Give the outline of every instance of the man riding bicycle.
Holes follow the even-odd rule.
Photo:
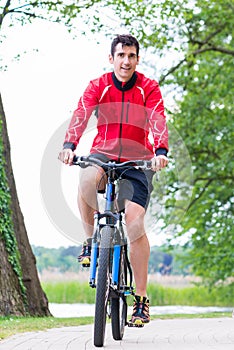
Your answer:
[[[152,188],[152,180],[154,172],[167,166],[168,136],[163,101],[158,83],[146,77],[135,69],[139,62],[139,44],[136,38],[130,35],[117,35],[112,42],[109,61],[113,66],[113,72],[106,73],[89,83],[74,112],[68,128],[62,150],[59,155],[59,159],[66,164],[72,165],[75,150],[93,112],[97,118],[97,134],[93,141],[90,153],[104,161],[113,160],[120,162],[127,160],[141,159],[152,160],[152,171],[143,171],[133,168],[124,171],[122,175],[124,183],[119,195],[124,202],[126,228],[130,246],[130,257],[135,283],[135,293],[132,318],[129,323],[146,323],[150,322],[149,303],[147,295],[147,287],[148,265],[150,250],[149,242],[145,231],[144,220]],[[77,260],[84,265],[89,265],[91,253],[91,239],[93,232],[93,214],[98,208],[96,192],[105,190],[105,171],[100,167],[89,167],[82,170],[79,183],[78,205],[87,239],[83,245],[82,251]],[[153,146],[149,139],[149,132],[152,136]]]

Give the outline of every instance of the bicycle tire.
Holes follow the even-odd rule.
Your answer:
[[[94,323],[94,346],[98,347],[102,347],[104,343],[106,325],[107,307],[109,296],[109,288],[110,280],[109,276],[110,250],[110,241],[112,234],[113,230],[114,229],[108,226],[104,226],[101,230],[101,237],[99,253],[99,262],[97,279],[96,294],[95,312]]]
[[[122,340],[124,334],[124,330],[127,323],[127,305],[126,298],[123,292],[119,296],[111,298],[111,319],[112,335],[114,340]],[[127,269],[125,259],[124,248],[122,245],[121,250],[120,264],[119,277],[119,287],[128,285],[127,284]]]

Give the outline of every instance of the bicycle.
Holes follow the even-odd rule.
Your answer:
[[[106,322],[107,314],[111,320],[112,335],[114,340],[122,340],[124,333],[125,326],[133,326],[127,322],[127,297],[134,294],[132,270],[128,255],[127,237],[124,230],[123,223],[123,210],[119,210],[116,206],[116,188],[121,178],[116,177],[116,169],[134,166],[143,170],[151,169],[151,161],[141,160],[127,161],[122,163],[118,163],[111,161],[105,163],[98,159],[91,156],[87,156],[78,157],[74,156],[73,165],[78,165],[84,167],[96,165],[100,166],[106,171],[107,179],[105,194],[105,208],[103,212],[94,212],[94,229],[92,239],[92,245],[90,267],[90,275],[89,286],[96,289],[95,315],[94,318],[94,346],[99,347],[103,347],[105,336]]]

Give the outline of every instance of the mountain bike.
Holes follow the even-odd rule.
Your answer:
[[[96,294],[94,324],[94,345],[97,347],[102,347],[104,343],[107,315],[111,320],[112,337],[116,340],[122,340],[124,333],[125,326],[129,325],[127,321],[127,296],[134,295],[133,278],[131,265],[128,256],[128,244],[123,222],[124,210],[118,209],[117,200],[118,188],[121,178],[116,173],[116,168],[122,168],[123,172],[133,166],[145,170],[151,168],[151,161],[140,160],[128,161],[121,163],[110,161],[106,163],[92,156],[74,157],[73,164],[82,167],[93,166],[97,165],[104,168],[107,178],[105,193],[105,208],[102,212],[96,211],[94,214],[94,229],[92,239],[92,243],[90,267],[90,275],[89,284],[91,288],[96,288]]]

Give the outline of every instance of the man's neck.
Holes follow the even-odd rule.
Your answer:
[[[133,76],[135,72],[134,71],[133,75],[128,79],[124,79],[120,77],[114,72],[114,74],[117,80],[123,85],[125,84],[133,78],[131,77]]]
[[[138,73],[134,72],[131,78],[126,82],[120,81],[116,76],[114,72],[112,74],[112,78],[114,83],[116,87],[116,88],[122,91],[126,91],[132,88],[134,85],[137,79],[137,74]]]

